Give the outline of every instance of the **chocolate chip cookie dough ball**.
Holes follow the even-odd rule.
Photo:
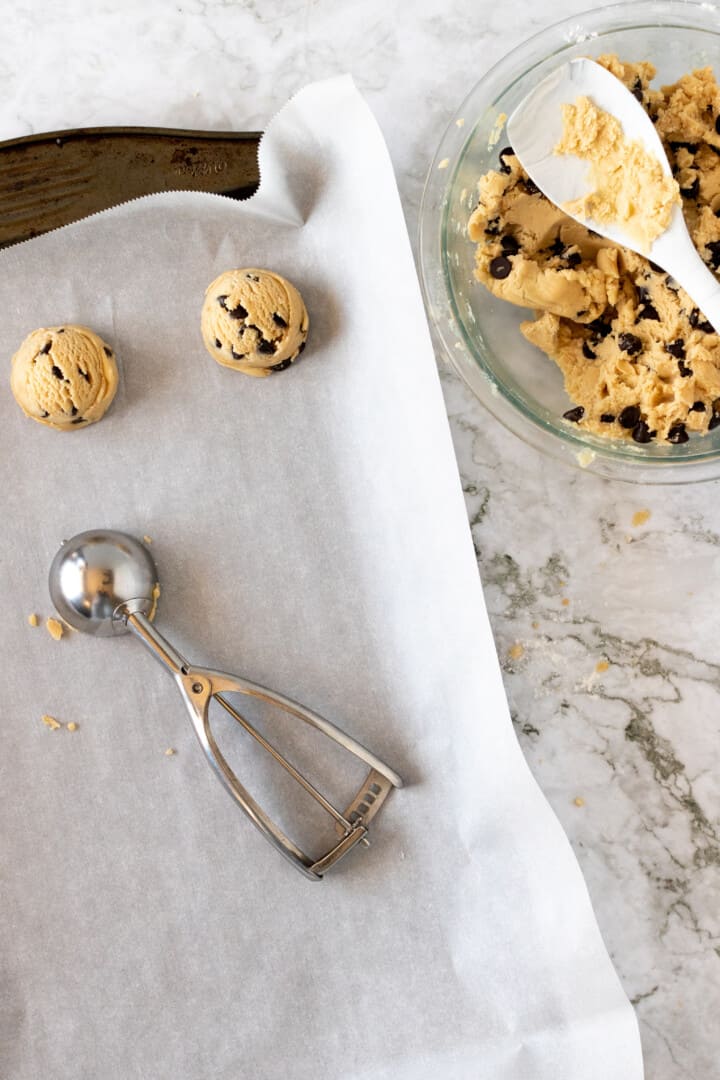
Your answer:
[[[13,357],[11,363],[11,389],[17,402],[28,417],[58,430],[75,430],[100,420],[108,409],[116,393],[118,382],[118,372],[113,350],[100,337],[87,327],[75,325],[37,329],[29,334]]]
[[[252,268],[224,271],[206,290],[201,319],[201,327],[204,343],[208,351],[219,363],[249,375],[262,376],[283,370],[291,365],[304,349],[310,321],[300,293],[290,282],[274,272]]]

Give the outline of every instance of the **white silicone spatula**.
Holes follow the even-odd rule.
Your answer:
[[[564,204],[582,198],[589,193],[588,162],[573,155],[555,155],[552,151],[561,139],[563,127],[562,104],[574,104],[580,96],[587,96],[599,108],[615,116],[620,123],[627,139],[640,142],[660,163],[664,173],[671,175],[670,165],[660,139],[646,111],[619,79],[594,61],[582,57],[564,64],[538,84],[514,111],[507,124],[509,140],[522,166],[547,198],[567,212]],[[592,218],[569,215],[596,232],[647,257],[666,271],[682,286],[712,325],[720,332],[720,284],[702,260],[689,235],[680,205],[675,204],[668,228],[656,238],[648,251],[642,251],[620,225],[599,223]]]

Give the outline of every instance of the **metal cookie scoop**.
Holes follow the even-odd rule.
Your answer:
[[[151,623],[158,596],[158,574],[153,560],[147,549],[133,537],[118,531],[87,531],[63,543],[52,563],[49,576],[50,596],[60,616],[76,630],[103,638],[132,631],[153,653],[176,680],[206,758],[225,788],[270,842],[306,876],[315,880],[359,842],[367,843],[368,824],[378,812],[392,787],[402,787],[402,779],[368,750],[323,717],[280,694],[236,676],[189,664]],[[337,844],[317,860],[308,856],[273,823],[238,780],[217,746],[209,726],[209,706],[213,698],[334,818],[340,839]],[[273,705],[306,722],[371,767],[361,789],[341,813],[224,698],[225,691],[246,694]]]

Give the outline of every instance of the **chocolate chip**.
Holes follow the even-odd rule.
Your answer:
[[[65,328],[64,327],[60,327],[59,329],[58,327],[57,333],[60,334],[65,332]]]
[[[265,339],[262,337],[256,347],[258,352],[265,354],[272,354],[276,351],[275,346],[272,342]]]
[[[657,273],[663,273],[663,268],[651,260],[648,260],[649,266],[650,264],[651,269]]]
[[[669,275],[665,279],[665,285],[670,291],[677,292],[680,287],[676,280]]]
[[[689,411],[694,412],[706,412],[706,406],[704,402],[700,401],[694,402]]]
[[[671,141],[669,144],[670,148],[675,152],[680,149],[684,149],[693,154],[697,152],[698,148],[698,144],[694,143],[679,141]]]
[[[250,273],[246,273],[246,278],[255,282],[259,282],[260,278],[256,275]]]
[[[719,426],[720,426],[720,413],[713,413],[708,424],[708,430],[712,430]]]
[[[646,304],[650,302],[650,291],[646,287],[635,284],[637,299],[639,304]]]
[[[299,346],[297,355],[301,354],[305,348],[306,344],[306,341],[303,341]]]
[[[584,408],[581,406],[577,406],[563,413],[563,418],[573,422],[578,422],[584,417]]]
[[[574,251],[576,252],[571,252],[566,256],[566,260],[569,267],[572,268],[578,265],[582,262],[582,254],[578,251]]]
[[[529,194],[536,194],[540,192],[540,189],[530,177],[527,177],[524,182],[526,189]]]
[[[689,436],[683,423],[677,423],[671,428],[667,436],[667,441],[672,444],[678,445],[688,442]]]
[[[645,421],[640,420],[635,426],[632,431],[632,437],[634,441],[641,444],[648,443],[655,437],[656,433],[655,431],[650,431]]]
[[[512,171],[510,167],[504,160],[506,156],[514,156],[514,152],[511,146],[507,146],[499,151],[500,167],[500,172],[504,174],[508,174]]]
[[[45,411],[46,410],[41,410],[41,418],[46,418],[49,416],[49,412]]]
[[[560,256],[563,255],[566,249],[564,244],[561,239],[559,233],[558,235],[548,249],[552,255]]]
[[[648,319],[649,320],[660,321],[660,317],[655,306],[649,303],[642,306],[638,313],[637,322]]]
[[[517,254],[520,249],[519,241],[513,236],[508,234],[503,236],[501,239],[501,247],[504,255],[511,256]]]
[[[584,341],[582,347],[582,353],[585,358],[591,360],[596,359],[596,353],[592,351],[586,340]]]
[[[219,349],[222,348],[222,344],[220,340],[216,338],[215,341],[215,347]]]
[[[84,417],[79,416],[70,422],[74,425],[80,424],[86,422]]]
[[[78,414],[78,410],[76,406],[73,404],[71,408],[71,416],[75,416]]]
[[[275,372],[279,372],[284,370],[288,368],[292,363],[292,359],[286,359],[276,364],[271,366],[268,370]]]
[[[86,382],[90,383],[90,378],[89,374],[78,366],[77,371]]]
[[[692,376],[693,372],[691,368],[686,365],[681,358],[678,362],[678,367],[681,377],[688,377]]]
[[[499,280],[507,278],[510,273],[512,268],[510,260],[505,256],[497,256],[491,260],[489,267],[490,272],[492,277]]]
[[[642,350],[642,342],[640,338],[628,332],[623,332],[618,337],[618,345],[621,350],[632,356],[639,354]]]
[[[694,308],[689,315],[689,323],[692,328],[696,328],[707,333],[715,333],[714,328],[709,321],[700,319],[701,314],[698,308]]]
[[[48,340],[40,351],[41,354],[48,354],[50,351],[52,346],[52,342]]]
[[[225,302],[228,297],[227,293],[222,295],[216,298],[218,303],[223,309],[227,310]]]
[[[705,247],[710,253],[710,264],[713,269],[718,269],[720,266],[720,241],[714,241],[706,244]]]
[[[248,312],[243,305],[239,304],[231,310],[227,309],[229,317],[237,320],[244,319],[248,317]]]
[[[641,104],[643,101],[643,93],[642,84],[640,78],[636,77],[631,89],[633,95]]]
[[[611,332],[612,328],[611,324],[601,318],[598,318],[587,324],[592,331],[601,338],[607,337]]]
[[[640,420],[641,415],[639,406],[635,405],[631,405],[624,408],[620,413],[617,420],[624,429],[630,429],[635,427]]]
[[[484,230],[485,234],[489,236],[494,236],[498,234],[500,230],[499,217],[496,217],[490,220],[489,220]]]
[[[237,360],[241,359],[247,354],[241,354],[237,353],[231,346],[231,357]]]
[[[602,413],[599,420],[603,423],[613,423],[616,419],[615,415],[607,413]]]
[[[112,355],[112,349],[111,349],[107,346],[103,346],[104,350],[105,353],[107,357],[111,357]]]
[[[720,116],[719,114],[715,121],[715,129],[716,133],[720,135]]]
[[[686,198],[697,199],[699,192],[699,177],[696,176],[689,187],[685,188],[680,188],[680,195]]]
[[[55,365],[53,365],[51,369],[52,374],[55,378],[62,379],[64,378],[63,373],[60,368]]]
[[[686,352],[684,346],[684,339],[680,338],[665,345],[665,351],[674,357],[680,360],[684,360],[686,356]]]
[[[272,313],[272,318],[275,324],[283,328],[286,328],[288,324],[283,317],[276,312]]]

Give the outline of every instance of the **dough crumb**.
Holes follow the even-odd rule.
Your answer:
[[[71,732],[77,731],[78,727],[78,726],[76,722],[72,721],[67,723],[67,730]]]
[[[606,660],[600,660],[596,665],[595,669],[597,673],[603,673],[609,670],[609,662]]]
[[[153,621],[157,611],[158,603],[161,593],[161,588],[157,581],[153,588],[152,595],[152,604],[151,609],[148,615],[148,620]]]
[[[438,165],[438,169],[441,170],[445,169],[449,166],[450,160],[449,158],[445,158],[440,161]]]
[[[62,637],[64,632],[63,624],[58,620],[52,617],[48,617],[45,624],[47,631],[55,641],[59,641]]]
[[[152,542],[152,538],[148,535],[143,535],[143,540],[146,545],[151,545],[153,541]]]
[[[37,627],[39,623],[39,619],[36,613],[29,614],[27,619],[28,623],[31,627]]]
[[[535,630],[539,629],[540,623],[534,620],[531,624],[531,628]]]
[[[459,118],[455,120],[456,127],[460,128],[464,126],[465,122],[464,118]]]
[[[508,651],[509,657],[515,660],[521,659],[525,652],[524,648],[522,644],[517,642],[512,645]]]
[[[177,751],[173,748],[171,747],[165,750],[165,756],[170,757],[175,755]]]
[[[573,800],[576,807],[585,807],[585,801],[582,797],[578,796]]]
[[[633,527],[638,527],[644,525],[649,519],[651,515],[651,511],[647,509],[643,509],[635,512],[632,518],[632,523]]]
[[[504,112],[500,112],[497,117],[495,123],[488,140],[487,149],[491,151],[499,141],[503,131],[507,118],[507,114]]]
[[[562,598],[561,602],[563,606],[565,606],[566,607],[570,605],[570,600],[567,598]]]
[[[55,718],[47,714],[43,714],[41,718],[43,724],[51,730],[58,730],[63,726]]]

